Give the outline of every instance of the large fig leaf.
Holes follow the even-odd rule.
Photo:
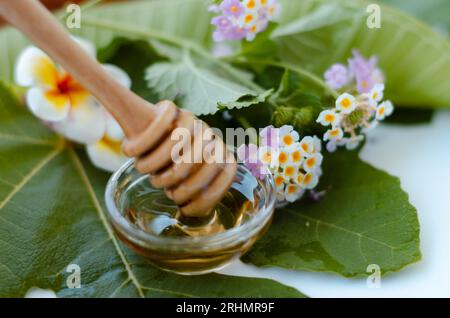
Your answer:
[[[421,257],[419,242],[419,225],[416,210],[409,202],[407,194],[401,189],[399,180],[361,161],[355,152],[342,151],[326,157],[324,163],[324,174],[319,187],[327,190],[327,194],[318,202],[306,199],[276,211],[274,222],[267,235],[259,242],[245,258],[245,260],[259,266],[278,266],[283,268],[333,272],[346,276],[367,275],[367,267],[371,264],[377,264],[383,273],[399,270],[408,264],[418,261]]]
[[[402,0],[378,0],[381,2],[411,14],[415,16],[428,23],[436,31],[443,33],[443,35],[450,36],[450,16],[448,13],[450,10],[450,2],[446,0],[429,0],[425,1],[421,0],[410,0],[406,1]]]
[[[333,63],[346,61],[351,55],[351,50],[356,47],[365,55],[377,54],[381,66],[387,78],[387,92],[390,98],[399,105],[423,107],[450,107],[450,78],[450,43],[447,39],[416,19],[390,7],[381,6],[381,28],[370,29],[367,24],[369,2],[357,0],[307,0],[301,1],[281,0],[283,9],[281,18],[281,25],[272,33],[272,37],[280,46],[281,58],[288,63],[305,67],[320,75]]]
[[[121,244],[114,236],[106,219],[103,195],[108,175],[94,168],[82,152],[51,133],[37,120],[0,84],[0,297],[23,297],[30,287],[51,288],[61,297],[302,297],[303,295],[294,289],[266,279],[232,277],[216,274],[198,277],[181,276],[164,272],[155,268]],[[81,272],[81,288],[69,288],[66,282],[71,273],[70,264],[79,265]]]

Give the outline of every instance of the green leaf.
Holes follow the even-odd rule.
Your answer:
[[[100,49],[108,47],[115,38],[125,36],[130,39],[153,39],[168,38],[183,45],[204,46],[211,42],[210,31],[211,27],[210,23],[211,13],[207,11],[207,5],[201,0],[159,0],[155,1],[138,1],[123,3],[116,3],[95,7],[82,12],[81,28],[68,30],[75,35],[83,37],[91,41]],[[17,31],[11,28],[1,28],[0,33],[0,46],[2,50],[0,57],[0,80],[13,81],[13,69],[15,60],[20,52],[29,42]],[[188,42],[180,43],[179,39]]]
[[[321,181],[321,187],[329,191],[318,203],[306,199],[277,211],[272,225],[265,237],[245,257],[245,261],[260,266],[278,266],[283,268],[333,272],[349,277],[357,275],[367,275],[366,269],[369,264],[376,264],[380,266],[382,273],[397,271],[409,264],[419,261],[421,257],[419,246],[419,226],[416,210],[409,202],[407,194],[402,190],[398,179],[372,167],[359,159],[357,153],[341,151],[326,157],[324,161],[324,174]]]
[[[447,0],[429,0],[425,1],[421,0],[410,0],[406,1],[402,0],[377,0],[383,3],[392,6],[411,14],[419,18],[428,24],[436,30],[443,33],[448,37],[450,33],[450,16],[448,13],[450,10],[450,2]]]
[[[133,41],[122,38],[117,38],[110,45],[99,52],[100,60],[116,65],[125,71],[130,76],[132,83],[131,89],[142,97],[153,103],[158,101],[158,96],[148,88],[145,78],[145,69],[150,65],[154,63],[163,61],[164,59],[155,52],[149,44],[148,42],[140,40]]]
[[[302,297],[303,295],[294,289],[266,279],[232,277],[216,274],[200,276],[181,276],[161,271],[153,267],[144,259],[133,253],[114,237],[106,218],[103,195],[108,175],[94,168],[82,151],[78,151],[49,131],[37,120],[0,84],[0,277],[0,297],[23,297],[28,289],[35,286],[54,290],[59,297],[248,297]],[[66,281],[70,274],[66,271],[69,264],[77,264],[81,270],[81,288],[68,289]]]
[[[279,26],[275,23],[270,23],[268,27],[265,31],[261,33],[251,42],[243,41],[241,45],[241,50],[239,54],[241,56],[245,56],[250,62],[252,58],[276,59],[278,52],[278,47],[276,43],[270,37],[271,33]]]
[[[274,89],[270,89],[256,96],[250,95],[245,95],[239,98],[238,100],[226,103],[220,102],[217,105],[221,108],[231,109],[236,108],[238,109],[248,107],[252,105],[259,104],[267,101],[273,93]]]
[[[265,92],[260,95],[254,91],[220,76],[205,68],[202,68],[195,64],[194,60],[188,52],[185,52],[182,60],[178,62],[169,62],[152,64],[146,73],[146,77],[149,87],[158,94],[160,99],[176,99],[178,105],[193,112],[194,114],[199,115],[213,114],[217,111],[219,106],[230,108],[237,108],[246,107],[265,100],[270,92]]]
[[[369,29],[366,24],[367,16],[366,9],[369,2],[357,0],[306,0],[302,1],[282,0],[282,15],[280,19],[280,27],[272,33],[272,37],[280,46],[280,55],[284,62],[308,68],[320,76],[333,63],[346,61],[351,55],[351,50],[356,47],[366,56],[374,54],[378,56],[380,65],[387,77],[387,94],[397,105],[439,107],[450,107],[450,77],[450,42],[445,38],[418,20],[401,12],[386,6],[381,6],[381,29]]]

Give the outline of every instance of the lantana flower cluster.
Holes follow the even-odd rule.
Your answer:
[[[323,140],[327,143],[326,147],[328,151],[333,152],[340,146],[344,146],[349,150],[356,149],[364,139],[364,134],[368,131],[376,127],[380,121],[384,120],[386,116],[392,115],[394,107],[390,101],[383,101],[384,84],[376,84],[369,93],[361,94],[355,97],[347,92],[339,96],[333,109],[322,111],[318,117],[317,122],[324,126],[331,126],[329,130],[324,134]]]
[[[366,60],[357,50],[353,50],[353,57],[348,60],[348,66],[341,64],[335,64],[326,71],[324,76],[327,84],[332,88],[343,92],[337,99],[334,108],[327,110],[321,112],[317,120],[321,125],[331,128],[323,135],[323,140],[327,143],[326,147],[328,151],[333,152],[340,146],[344,146],[349,150],[356,149],[364,139],[367,132],[377,126],[380,121],[384,120],[387,116],[391,115],[394,109],[393,105],[389,100],[383,101],[384,90],[385,89],[383,72],[377,67],[377,57],[373,56]]]
[[[321,151],[321,140],[317,137],[307,136],[301,139],[298,133],[294,130],[292,126],[285,125],[280,128],[276,128],[269,126],[263,129],[260,133],[260,147],[254,144],[246,145],[242,145],[237,151],[239,159],[246,165],[257,178],[263,178],[266,173],[271,173],[274,178],[277,194],[277,201],[281,203],[286,201],[293,202],[301,198],[306,191],[314,189],[317,185],[322,172],[321,166],[323,158]]]
[[[113,171],[120,167],[127,159],[120,149],[124,136],[121,128],[115,120],[98,102],[93,96],[68,73],[61,67],[52,61],[50,57],[36,47],[30,46],[23,50],[18,59],[15,70],[15,80],[18,85],[28,88],[26,95],[26,102],[31,112],[54,130],[68,139],[85,145],[89,157],[95,166],[108,171]],[[125,87],[131,87],[131,80],[123,70],[113,65],[105,64],[104,68]],[[91,56],[96,57],[95,47],[88,41],[78,38],[74,38]]]
[[[240,40],[245,39],[250,42],[255,38],[257,34],[265,30],[271,20],[275,18],[279,12],[280,6],[278,0],[223,0],[220,4],[210,6],[210,11],[218,14],[210,21],[216,28],[213,34],[213,39],[217,42],[221,42],[227,40]]]

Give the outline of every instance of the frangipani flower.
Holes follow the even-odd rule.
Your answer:
[[[286,125],[277,129],[272,126],[265,127],[260,133],[260,147],[253,144],[240,146],[238,150],[238,156],[255,176],[259,178],[263,177],[265,173],[269,173],[273,174],[277,195],[278,202],[293,202],[301,198],[306,190],[313,189],[317,184],[322,173],[321,169],[321,165],[323,158],[321,154],[321,140],[317,137],[307,136],[300,140],[299,134],[291,126]],[[259,170],[255,172],[256,164],[257,163]]]
[[[250,42],[255,38],[257,34],[265,30],[272,19],[279,13],[280,7],[278,0],[224,0],[218,5],[210,6],[209,11],[218,14],[210,21],[216,28],[213,34],[213,39],[217,42],[229,40],[240,40],[245,39]]]
[[[27,105],[33,114],[48,124],[51,128],[73,141],[89,145],[88,153],[92,158],[96,157],[95,164],[99,167],[111,171],[117,169],[126,159],[120,151],[120,144],[123,138],[123,133],[116,133],[120,128],[115,121],[88,91],[61,67],[52,61],[49,56],[33,45],[24,49],[18,58],[15,70],[15,79],[18,85],[28,88],[26,99]],[[122,84],[127,87],[131,87],[131,81],[126,73],[114,65],[104,65],[105,69]],[[74,38],[94,59],[96,55],[95,47],[90,43],[82,39]],[[106,141],[101,149],[106,151],[99,156],[91,156],[96,151],[89,151],[90,148],[102,141]],[[122,158],[119,165],[118,157]],[[119,146],[112,141],[118,142]]]

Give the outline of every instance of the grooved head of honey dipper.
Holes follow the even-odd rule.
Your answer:
[[[182,215],[188,217],[203,217],[208,216],[215,206],[226,194],[236,175],[237,164],[233,155],[227,151],[227,147],[221,138],[214,134],[213,130],[206,124],[187,111],[178,109],[175,104],[169,101],[162,101],[156,105],[157,111],[157,117],[140,134],[127,141],[123,147],[125,154],[136,157],[135,166],[139,172],[150,175],[150,181],[155,180],[154,187],[170,187],[165,189],[167,196],[173,199],[180,209]]]
[[[227,193],[235,178],[237,170],[237,164],[233,155],[230,152],[227,157],[227,162],[221,169],[215,178],[208,184],[205,187],[200,193],[187,204],[180,208],[181,214],[188,217],[207,217],[212,212],[214,208],[223,198]]]

